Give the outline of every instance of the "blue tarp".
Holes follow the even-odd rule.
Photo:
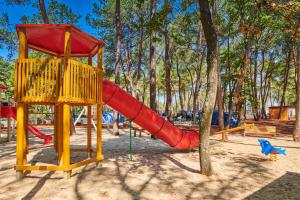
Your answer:
[[[103,112],[102,115],[102,124],[113,124],[113,112]],[[119,114],[118,113],[119,123],[124,123],[124,121],[125,121],[123,116]]]
[[[231,120],[230,127],[237,127],[238,125],[238,118],[237,114],[233,113],[231,116]],[[218,125],[218,112],[216,109],[213,113],[211,125]],[[229,118],[229,114],[225,112],[223,112],[224,126],[227,126]],[[202,114],[203,113],[199,111],[198,113],[198,117],[200,114],[200,119],[201,121]]]

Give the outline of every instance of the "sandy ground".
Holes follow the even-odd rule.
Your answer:
[[[103,137],[104,159],[102,168],[96,168],[94,164],[74,170],[70,180],[64,180],[62,172],[30,172],[24,180],[17,182],[15,178],[15,172],[13,168],[15,161],[15,142],[0,144],[0,199],[56,199],[120,199],[124,200],[131,199],[160,199],[164,200],[171,199],[252,199],[300,199],[300,143],[295,143],[288,138],[269,139],[273,144],[287,149],[288,156],[279,156],[279,160],[275,162],[269,160],[260,153],[257,138],[251,137],[245,137],[234,135],[229,137],[229,142],[219,142],[219,136],[213,136],[211,140],[211,151],[214,176],[208,177],[199,174],[198,151],[184,152],[174,150],[158,140],[154,140],[147,136],[133,138],[133,161],[129,161],[129,131],[123,129],[120,136],[112,136],[108,130],[104,130]],[[29,156],[30,163],[54,163],[55,154],[52,147],[31,150]],[[85,144],[86,133],[81,129],[71,139],[72,146],[77,146]],[[86,157],[85,153],[72,154],[72,160],[79,160]],[[36,146],[41,144],[40,140],[31,137],[31,146]]]

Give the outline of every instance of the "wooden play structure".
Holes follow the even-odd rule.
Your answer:
[[[271,106],[273,107],[269,107],[269,119],[272,119],[285,121],[289,120],[293,118],[295,119],[295,107],[289,106]]]
[[[6,118],[7,122],[6,125],[7,123],[6,130],[6,141],[9,142],[10,140],[12,129],[11,124],[12,126],[11,120],[10,118]],[[0,84],[0,104],[2,105],[2,90],[7,90],[8,88],[8,87],[2,84]],[[2,139],[1,135],[2,133],[2,125],[1,123],[0,132],[0,138]],[[0,106],[0,118],[2,121],[1,114],[1,108],[2,106]],[[7,103],[9,104],[9,99]]]
[[[19,56],[15,65],[15,99],[17,103],[17,135],[16,166],[17,178],[20,179],[24,176],[24,171],[40,170],[57,171],[63,171],[67,179],[71,177],[71,173],[72,169],[95,162],[97,163],[103,159],[102,150],[101,122],[102,108],[102,81],[103,77],[102,60],[104,43],[73,26],[68,24],[24,24],[16,26],[18,34],[19,44]],[[31,165],[27,163],[28,143],[28,135],[27,131],[28,121],[28,107],[31,105],[54,105],[54,147],[57,154],[58,165]],[[89,156],[87,159],[73,164],[70,159],[70,133],[71,121],[70,106],[87,106],[88,117],[87,136],[87,144],[85,150]],[[93,151],[91,137],[91,105],[97,105],[97,129],[96,156],[92,157]],[[43,58],[28,58],[28,49],[32,49],[48,55]],[[87,64],[71,59],[74,57],[83,57],[87,58]],[[92,58],[97,54],[97,67],[93,67],[92,62]]]
[[[231,128],[221,131],[216,132],[217,134],[221,134],[222,136],[222,141],[227,141],[228,139],[228,138],[227,134],[242,130],[244,130],[248,128],[251,128],[255,125],[253,124],[247,124],[240,126],[232,128]]]

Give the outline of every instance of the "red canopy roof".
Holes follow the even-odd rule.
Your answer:
[[[19,24],[15,26],[18,32],[21,28],[25,28],[28,47],[35,50],[40,51],[47,54],[55,56],[59,56],[59,57],[64,55],[64,37],[66,28],[71,28],[71,53],[72,57],[86,57],[90,55],[94,56],[97,52],[99,47],[105,46],[105,43],[82,31],[76,27],[72,25],[68,24]]]

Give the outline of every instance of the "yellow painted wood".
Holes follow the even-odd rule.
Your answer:
[[[28,134],[28,117],[29,119],[28,110],[28,105],[26,104],[24,104],[24,120],[23,118],[24,122],[25,133],[24,142],[24,151],[23,164],[26,164],[27,162],[28,146],[29,142],[28,139],[29,141]]]
[[[42,166],[37,166],[21,165],[16,165],[16,170],[24,170],[35,171],[39,170],[46,171],[63,171],[65,168],[62,166],[51,166],[53,165],[46,166],[48,165]]]
[[[216,131],[217,134],[226,133],[234,132],[235,131],[240,130],[254,126],[253,122],[252,124],[246,124],[242,126],[237,126],[239,127],[232,128],[225,130],[217,132]]]
[[[87,106],[88,119],[87,126],[87,148],[89,151],[89,155],[91,158],[92,138],[91,140],[92,134],[92,111],[91,106]],[[90,99],[89,95],[90,95],[89,91],[90,87],[90,80],[88,77],[87,81],[86,90],[87,90],[86,94],[86,98]],[[92,58],[90,55],[88,58],[88,65],[92,66]],[[87,72],[88,76],[90,74],[89,69]]]
[[[83,148],[71,148],[71,151],[78,152],[94,152],[94,150],[93,149]]]
[[[63,165],[63,155],[62,157],[63,151],[63,105],[61,104],[60,103],[57,107],[58,114],[57,123],[57,146],[58,144],[57,149],[58,161],[60,165]]]
[[[22,58],[26,58],[28,57],[28,53],[27,49],[28,49],[26,36],[26,32],[24,28],[20,28],[22,29],[19,29],[18,33],[19,41],[19,58],[24,59]]]
[[[67,170],[71,170],[82,166],[87,165],[94,162],[97,162],[97,159],[95,158],[91,158],[84,160],[73,164],[68,167]]]
[[[99,89],[101,85],[100,80],[101,75],[99,69],[96,69],[89,65],[68,59],[68,64],[63,74],[62,73],[61,67],[63,63],[61,59],[19,59],[16,63],[16,80],[22,80],[17,82],[16,93],[19,96],[17,101],[27,103],[55,103],[62,102],[60,103],[85,104],[97,104],[100,100],[100,94]],[[62,81],[62,75],[63,75],[63,81]]]
[[[27,105],[21,103],[17,103],[17,131],[16,152],[16,165],[21,165],[26,164],[27,160],[26,158],[27,150],[27,136],[26,138],[27,130],[27,118],[28,112],[26,112]],[[28,50],[27,44],[26,33],[25,29],[20,29],[18,33],[19,37],[19,59],[24,59],[28,57]],[[20,90],[17,90],[15,95],[17,100],[24,93],[23,89],[25,88],[25,81],[24,81],[26,77],[24,77],[25,73],[24,66],[18,65],[18,72],[19,72],[17,81],[18,89]],[[18,170],[17,172],[19,176],[19,178],[23,178],[24,174],[23,170]]]
[[[70,178],[72,169],[94,162],[99,161],[103,159],[102,150],[102,82],[103,78],[102,65],[102,60],[103,52],[100,46],[94,49],[98,51],[98,59],[97,68],[93,68],[91,55],[88,60],[88,64],[84,64],[80,62],[70,59],[71,51],[71,29],[65,28],[65,36],[64,53],[63,58],[55,59],[50,58],[40,59],[28,59],[28,46],[26,40],[26,34],[24,28],[18,32],[20,41],[19,50],[19,57],[15,65],[15,95],[17,103],[17,122],[18,120],[17,136],[16,169],[23,178],[23,170],[46,170],[50,171],[63,170],[67,178]],[[54,118],[54,145],[58,156],[59,166],[31,166],[27,165],[26,155],[28,150],[28,138],[27,134],[28,114],[28,106],[32,104],[49,105],[55,105]],[[75,151],[82,151],[87,152],[91,155],[93,151],[91,138],[92,116],[91,105],[97,104],[97,136],[96,157],[72,164],[70,160],[70,105],[88,106],[88,120],[87,149],[75,149]]]
[[[18,103],[17,106],[17,130],[16,149],[16,165],[21,165],[25,164],[23,163],[25,155],[24,148],[25,135],[26,133],[24,121],[25,105],[21,103]],[[23,172],[24,171],[20,170],[20,178],[24,177],[23,176]]]
[[[255,125],[253,124],[244,124],[246,125],[236,127],[234,128],[227,129],[222,131],[216,132],[216,134],[222,134],[222,141],[226,141],[227,139],[227,134],[235,131],[242,130],[246,128],[252,127]]]
[[[65,169],[69,168],[70,164],[70,136],[71,126],[70,122],[71,118],[70,111],[70,105],[66,104],[62,104],[63,112],[63,161],[63,165]],[[66,27],[65,32],[64,51],[64,55],[63,62],[65,70],[64,75],[64,92],[63,90],[64,95],[68,98],[70,95],[70,64],[72,64],[68,62],[71,54],[71,29]],[[67,180],[71,177],[71,171],[65,170]]]
[[[58,131],[58,115],[59,117],[58,112],[58,107],[56,104],[54,107],[54,143],[53,141],[54,145],[54,147],[57,154],[58,152],[58,143],[57,145],[58,141],[57,133]]]
[[[70,164],[70,129],[71,125],[70,122],[71,117],[70,112],[70,106],[66,104],[64,104],[63,107],[63,165],[64,167],[68,167]]]
[[[87,106],[88,117],[87,128],[87,149],[90,150],[91,150],[92,146],[92,113],[91,106]],[[89,151],[89,156],[91,156],[91,154]]]
[[[101,97],[101,102],[97,104],[97,152],[96,157],[98,161],[99,161],[103,160],[102,145],[102,99]],[[101,70],[102,72],[102,50],[103,49],[99,48],[97,56],[97,68]],[[100,77],[101,83],[101,88],[100,93],[102,96],[102,76]]]

